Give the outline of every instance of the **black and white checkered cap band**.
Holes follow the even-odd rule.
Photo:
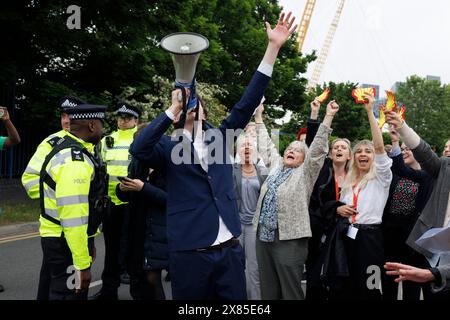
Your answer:
[[[139,118],[139,114],[133,110],[132,110],[128,108],[124,105],[116,111],[118,112],[116,113],[124,113],[129,114],[137,118]]]
[[[78,106],[78,104],[74,102],[72,102],[67,99],[61,104],[62,109],[63,108],[72,108]]]
[[[105,117],[105,113],[103,112],[89,112],[91,113],[86,113],[70,114],[69,117],[71,119],[104,119]]]

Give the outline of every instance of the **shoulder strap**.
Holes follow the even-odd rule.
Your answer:
[[[54,191],[56,187],[56,183],[51,177],[46,170],[48,164],[55,154],[64,149],[71,148],[74,150],[81,152],[87,155],[95,165],[97,163],[90,153],[78,142],[66,135],[66,136],[60,138],[55,142],[52,150],[46,157],[41,168],[40,175],[39,185],[40,199],[41,215],[48,220],[49,220],[56,224],[60,225],[60,221],[59,221],[45,213],[44,200],[44,183]],[[74,156],[73,152],[71,156]]]
[[[47,139],[47,143],[51,145],[51,147],[54,147],[57,142],[62,138],[60,137],[56,136],[52,138],[48,140]]]

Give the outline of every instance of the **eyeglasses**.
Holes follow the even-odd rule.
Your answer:
[[[119,115],[118,120],[125,122],[128,122],[132,120],[134,118],[130,116],[131,117],[120,116]]]

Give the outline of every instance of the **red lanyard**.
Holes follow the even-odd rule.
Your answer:
[[[357,210],[357,206],[359,194],[361,190],[361,188],[359,188],[357,193],[355,193],[355,189],[356,185],[352,187],[353,199],[353,209]],[[353,215],[352,216],[352,224],[354,224],[356,220],[356,216],[357,214]]]
[[[334,175],[335,189],[336,201],[339,201],[340,196],[339,195],[339,183],[337,177],[336,179],[336,175]]]

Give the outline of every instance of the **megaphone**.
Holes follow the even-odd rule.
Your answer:
[[[197,106],[196,85],[195,75],[196,71],[196,66],[201,52],[205,50],[209,47],[209,42],[207,38],[200,34],[189,32],[178,32],[166,36],[162,39],[160,44],[163,49],[171,53],[176,75],[175,88],[181,88],[183,92],[183,108],[185,112],[189,109]],[[188,102],[185,101],[185,89],[189,87],[190,93],[190,97]]]

